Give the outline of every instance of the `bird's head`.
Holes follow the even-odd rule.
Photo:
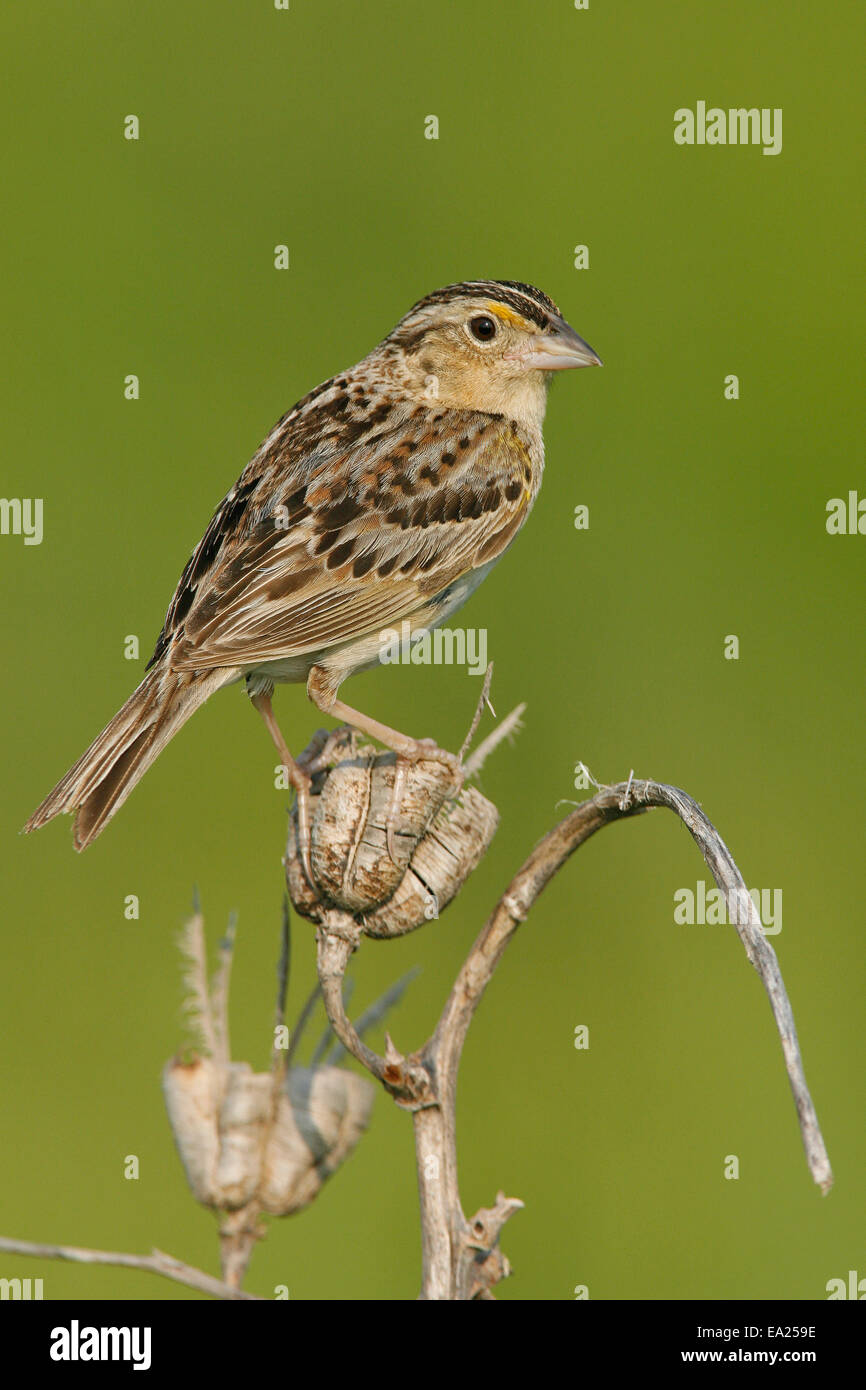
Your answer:
[[[468,281],[445,287],[422,299],[406,314],[378,349],[403,391],[429,404],[501,414],[539,427],[543,419],[548,385],[554,371],[601,364],[600,358],[565,321],[555,303],[537,288],[514,281]]]

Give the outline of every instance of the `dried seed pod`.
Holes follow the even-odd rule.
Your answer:
[[[314,1068],[294,1068],[289,1072],[263,1159],[258,1198],[264,1211],[282,1216],[298,1211],[313,1201],[324,1182],[351,1154],[369,1123],[375,1092],[371,1083],[341,1068],[325,1066]]]
[[[354,915],[368,934],[377,937],[401,935],[436,917],[453,897],[486,851],[498,823],[497,809],[472,787],[460,791],[459,776],[444,764],[430,759],[406,766],[394,833],[394,859],[389,852],[385,827],[392,802],[396,772],[396,756],[358,747],[351,731],[338,730],[319,753],[311,795],[311,866],[315,885],[309,884],[298,853],[298,823],[294,812],[286,865],[289,894],[298,913],[318,922],[324,909],[337,907]]]
[[[375,1093],[372,1083],[336,1067],[291,1068],[273,1110],[273,1080],[270,1074],[255,1074],[246,1062],[223,1065],[207,1056],[187,1064],[173,1059],[163,1070],[163,1088],[169,1119],[190,1188],[199,1202],[215,1210],[234,1211],[252,1202],[273,1215],[288,1215],[310,1204],[326,1180],[348,1158],[368,1125]]]
[[[373,937],[382,938],[405,934],[439,915],[455,896],[487,850],[498,824],[498,810],[476,788],[465,788],[457,801],[443,808],[433,825],[418,843],[409,865],[391,898],[372,913],[365,915],[363,923],[365,933]]]
[[[219,1206],[215,1199],[215,1177],[219,1154],[218,1124],[220,1069],[210,1057],[199,1057],[187,1063],[176,1058],[166,1064],[162,1076],[163,1093],[170,1125],[189,1186],[196,1200],[207,1206]]]
[[[213,1179],[213,1191],[216,1198],[215,1205],[230,1210],[246,1205],[258,1193],[263,1143],[271,1110],[272,1080],[269,1074],[255,1074],[247,1062],[233,1062],[227,1069],[226,1082],[218,1113],[218,1157]]]

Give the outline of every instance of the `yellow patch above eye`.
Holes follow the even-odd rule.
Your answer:
[[[488,302],[486,306],[487,310],[502,321],[510,324],[514,326],[526,329],[530,327],[529,323],[523,316],[498,302]]]

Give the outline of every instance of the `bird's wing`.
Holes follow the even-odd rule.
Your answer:
[[[383,429],[350,427],[353,417],[347,411],[339,429],[330,433],[301,416],[303,429],[275,430],[222,504],[187,567],[170,606],[154,659],[168,650],[173,669],[245,666],[327,649],[400,622],[464,574],[499,557],[521,526],[537,487],[530,445],[516,425],[498,416],[408,406],[399,411],[390,406]]]

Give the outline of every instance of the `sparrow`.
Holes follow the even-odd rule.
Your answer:
[[[308,695],[321,712],[350,725],[398,754],[398,765],[429,757],[457,762],[430,739],[411,738],[344,703],[337,695],[346,677],[380,662],[384,631],[409,623],[412,636],[444,623],[467,599],[509,547],[529,515],[541,483],[544,461],[542,430],[549,384],[555,372],[602,363],[547,295],[527,283],[479,279],[446,286],[418,301],[366,358],[310,391],[278,421],[221,503],[181,575],[141,685],[26,822],[28,833],[62,813],[74,813],[74,847],[81,851],[97,837],[171,738],[212,693],[241,679],[266,725],[297,798],[299,833],[308,866],[310,771],[292,757],[272,710],[274,683],[306,682]]]

